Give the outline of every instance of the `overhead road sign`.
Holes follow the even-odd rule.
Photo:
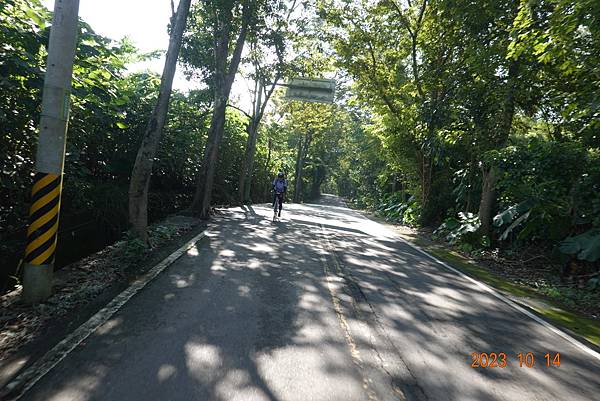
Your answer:
[[[336,84],[335,80],[329,79],[319,79],[297,78],[293,78],[289,83],[284,85],[287,87],[285,98],[291,100],[296,100],[310,102],[333,103]]]

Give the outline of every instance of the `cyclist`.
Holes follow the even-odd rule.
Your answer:
[[[273,202],[274,214],[274,218],[277,216],[281,216],[282,205],[284,200],[284,195],[287,190],[287,182],[284,177],[284,172],[279,172],[276,179],[272,183],[273,187],[274,197]],[[277,212],[277,202],[279,206],[278,213]]]

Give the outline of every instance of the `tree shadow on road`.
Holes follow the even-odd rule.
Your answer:
[[[361,385],[350,359],[345,360],[346,346],[330,306],[329,294],[323,284],[323,270],[318,236],[304,227],[284,224],[272,225],[268,220],[250,212],[247,217],[240,213],[228,213],[213,224],[209,235],[136,296],[119,312],[41,381],[25,399],[126,400],[259,400],[306,399],[303,393],[323,394],[323,383],[318,383],[321,373],[294,370],[294,358],[333,377]],[[269,366],[286,366],[283,372],[269,372]],[[295,393],[282,397],[286,389],[295,389]]]
[[[351,230],[338,227],[326,231],[334,261],[339,266],[337,274],[345,283],[345,292],[352,301],[346,308],[359,320],[367,320],[373,329],[383,340],[394,359],[402,360],[413,379],[406,381],[406,375],[392,378],[405,383],[409,392],[414,384],[425,389],[429,398],[450,400],[471,399],[589,399],[600,386],[597,363],[553,333],[496,298],[482,288],[431,260],[383,231],[380,235],[357,235]],[[508,368],[471,368],[472,352],[506,353],[509,360]],[[532,352],[538,360],[534,368],[520,367],[518,354]],[[560,352],[565,363],[561,367],[547,366],[543,354]],[[366,340],[361,346],[368,348]]]
[[[320,399],[367,400],[369,385],[378,400],[396,399],[402,391],[409,399],[450,400],[486,400],[544,398],[554,382],[561,391],[549,395],[558,400],[567,394],[584,398],[600,386],[595,365],[570,349],[558,349],[547,332],[532,320],[523,317],[472,283],[435,264],[354,212],[335,204],[318,207],[307,205],[287,205],[288,219],[279,224],[271,224],[269,207],[246,207],[228,212],[213,223],[207,236],[139,294],[44,379],[25,399],[63,400],[295,400]],[[566,368],[519,368],[515,359],[518,352],[533,352],[541,359],[544,352],[562,352]],[[512,365],[504,369],[471,369],[471,352],[506,352]],[[348,324],[345,328],[333,308],[332,289]]]

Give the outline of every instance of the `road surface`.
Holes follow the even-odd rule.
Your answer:
[[[344,207],[335,197],[325,197],[322,204],[286,205],[281,222],[271,223],[271,212],[266,205],[228,211],[211,223],[209,234],[147,286],[25,394],[23,400],[66,401],[238,400],[248,401],[335,400],[348,401],[401,400],[591,400],[600,398],[600,365],[596,359],[461,276],[441,266],[399,240],[391,230]],[[473,352],[506,354],[506,367],[471,368]],[[518,355],[530,353],[536,358],[534,367],[520,366]],[[545,353],[560,354],[560,366],[546,366]]]

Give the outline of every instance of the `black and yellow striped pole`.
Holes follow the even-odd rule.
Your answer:
[[[68,120],[72,76],[77,34],[79,0],[55,0],[53,23],[51,29],[48,51],[47,64],[43,90],[39,140],[36,158],[36,172],[33,185],[23,273],[23,300],[28,303],[41,302],[51,295],[53,271],[57,242],[57,235],[59,220],[60,201]]]

